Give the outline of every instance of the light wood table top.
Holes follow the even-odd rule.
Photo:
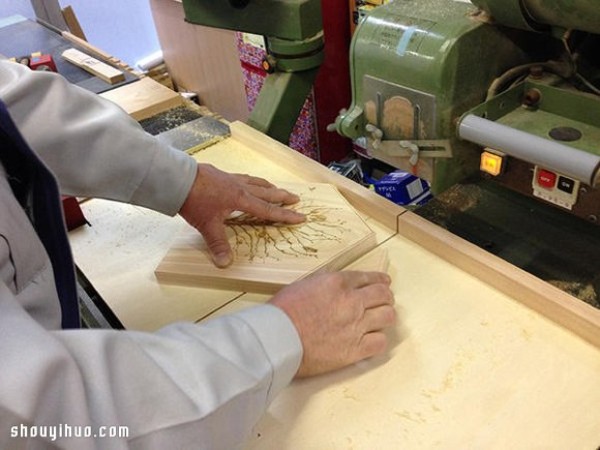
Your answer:
[[[493,449],[596,449],[600,443],[600,349],[593,332],[600,334],[599,320],[593,308],[573,306],[563,292],[552,302],[556,290],[532,283],[515,268],[464,244],[443,230],[432,232],[431,245],[415,232],[408,212],[355,189],[331,172],[310,162],[303,163],[302,156],[267,139],[259,150],[245,130],[196,154],[196,158],[228,171],[252,173],[274,181],[330,181],[338,185],[376,231],[379,247],[388,251],[399,322],[389,335],[392,344],[388,354],[328,375],[295,382],[277,397],[255,429],[249,449]],[[186,226],[181,219],[168,218],[144,209],[93,199],[83,204],[84,213],[93,226],[70,233],[76,261],[127,328],[153,330],[176,320],[198,320],[230,312],[268,300],[265,295],[160,285],[152,273],[181,227]],[[549,315],[538,296],[548,299]],[[586,331],[580,334],[576,328],[581,322]],[[536,297],[527,290],[541,291]]]

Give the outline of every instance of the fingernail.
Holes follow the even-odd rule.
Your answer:
[[[213,260],[216,266],[222,268],[224,268],[231,264],[232,260],[231,255],[232,254],[228,253],[223,252],[225,253],[220,253],[216,254],[213,256]]]

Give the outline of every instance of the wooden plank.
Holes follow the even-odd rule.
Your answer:
[[[344,268],[342,270],[372,271],[389,272],[390,268],[390,256],[388,250],[382,246],[378,246],[373,249]],[[263,294],[253,293],[244,293],[232,301],[213,311],[207,316],[202,318],[202,320],[215,318],[227,314],[238,312],[246,308],[266,303],[272,298],[272,296]]]
[[[345,177],[331,170],[319,163],[295,151],[249,126],[241,122],[237,121],[230,124],[232,137],[250,147],[253,151],[266,157],[283,167],[293,167],[293,171],[299,176],[309,181],[333,184],[356,209],[380,222],[385,226],[395,230],[397,226],[397,217],[407,209],[393,203],[372,191]]]
[[[129,72],[141,78],[145,75],[140,72],[137,72],[133,69],[125,62],[113,56],[101,49],[93,45],[81,38],[68,31],[61,32],[62,37],[71,42],[78,48],[100,60],[105,62],[126,72]]]
[[[125,80],[125,76],[123,72],[85,53],[73,48],[65,50],[62,54],[62,57],[73,64],[100,78],[110,84],[114,84]]]
[[[153,116],[158,113],[183,105],[183,98],[177,93],[150,78],[146,77],[136,81],[100,94],[102,97],[112,101],[120,106],[137,121]]]
[[[204,241],[197,231],[191,227],[175,242],[155,271],[157,277],[161,282],[250,292],[273,293],[292,282],[319,271],[341,269],[376,246],[375,234],[332,185],[313,183],[298,185],[282,185],[287,189],[298,194],[302,200],[290,208],[306,213],[306,222],[293,226],[268,223],[244,214],[227,221],[228,237],[234,253],[234,263],[225,269],[215,267],[210,257]]]
[[[111,60],[112,56],[108,53],[91,44],[85,40],[77,36],[70,32],[65,31],[61,33],[61,36],[73,43],[77,46],[85,50],[85,52],[90,54],[97,58],[102,60],[107,61]]]
[[[69,5],[62,9],[63,18],[67,24],[68,28],[72,34],[85,41],[87,41],[85,34],[80,24],[72,7]]]
[[[399,233],[472,275],[512,297],[530,308],[564,327],[600,349],[600,310],[595,308],[513,265],[491,254],[438,226],[410,212],[399,217],[398,224]]]
[[[188,91],[197,93],[201,104],[220,114],[229,121],[240,120],[245,121],[248,117],[249,113],[235,32],[230,30],[217,29],[189,23],[185,21],[181,2],[158,0],[151,0],[150,4],[164,59],[175,85],[179,91]]]

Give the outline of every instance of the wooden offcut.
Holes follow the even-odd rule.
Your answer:
[[[181,106],[184,102],[182,97],[176,92],[151,79],[146,77],[139,80],[102,93],[100,96],[115,103],[125,110],[130,116],[139,121],[153,116],[156,114]]]
[[[63,58],[75,65],[100,78],[110,84],[115,84],[125,80],[125,76],[123,72],[85,53],[73,48],[65,50],[62,54]]]
[[[78,19],[72,7],[69,5],[62,9],[62,14],[64,19],[68,26],[68,27],[72,34],[85,41],[88,41]]]
[[[161,282],[248,292],[273,293],[292,282],[318,271],[336,270],[344,267],[376,246],[374,233],[334,186],[326,184],[309,183],[285,186],[302,199],[291,208],[306,214],[306,222],[296,225],[266,223],[254,217],[243,214],[227,221],[227,232],[234,255],[234,264],[224,269],[215,267],[204,241],[197,231],[191,227],[183,232],[160,263],[155,273]]]

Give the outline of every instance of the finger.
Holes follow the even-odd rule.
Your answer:
[[[387,285],[391,285],[391,279],[388,274],[383,272],[379,272],[353,271],[344,271],[342,273],[346,279],[349,287],[358,289],[367,286],[380,283]]]
[[[359,343],[356,356],[357,358],[355,362],[377,355],[382,354],[386,350],[388,342],[387,338],[383,332],[375,331],[364,335]]]
[[[226,235],[226,230],[224,225],[217,221],[213,221],[205,226],[203,230],[199,230],[203,236],[214,264],[218,267],[223,268],[228,266],[232,263],[233,259],[231,248]]]
[[[273,203],[293,204],[299,202],[299,197],[296,195],[284,189],[279,188],[265,179],[243,174],[236,174],[235,176],[241,181],[252,194],[266,201]]]
[[[248,196],[245,196],[242,201],[239,209],[244,211],[259,218],[275,222],[280,222],[292,224],[297,224],[305,221],[307,217],[303,214],[288,208],[284,208],[269,202]]]
[[[232,175],[239,179],[243,184],[246,184],[267,187],[274,187],[276,186],[265,179],[245,174],[236,173]]]
[[[375,331],[379,331],[392,326],[396,323],[397,317],[395,309],[389,305],[385,305],[374,308],[368,309],[365,312],[361,322],[361,326],[365,333],[370,333]]]
[[[367,309],[385,305],[393,305],[395,301],[394,295],[387,284],[383,283],[378,283],[376,284],[372,284],[361,288],[357,290],[358,297],[362,300],[362,304],[365,309]]]
[[[254,195],[266,201],[273,203],[293,204],[299,201],[299,197],[296,195],[284,189],[279,188],[265,179],[245,174],[233,174],[238,180],[249,191]]]
[[[280,204],[284,204],[288,205],[297,203],[300,199],[297,195],[283,189],[273,186],[269,187],[248,185],[246,188],[251,194],[261,199],[270,203]]]

